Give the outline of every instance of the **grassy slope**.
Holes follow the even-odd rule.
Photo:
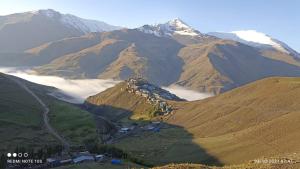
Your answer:
[[[171,164],[163,166],[157,167],[152,168],[154,169],[295,169],[299,168],[299,165],[297,164],[260,164],[248,163],[244,163],[246,164],[235,165],[220,167],[214,167],[197,164]]]
[[[143,133],[141,136],[126,138],[117,143],[116,146],[134,154],[148,162],[154,164],[164,164],[172,162],[181,162],[208,163],[212,162],[209,157],[215,157],[221,163],[226,165],[244,163],[257,158],[278,156],[290,153],[300,153],[300,145],[298,140],[300,140],[300,106],[299,102],[300,98],[300,78],[269,78],[261,80],[220,95],[200,101],[186,102],[173,102],[174,109],[176,107],[175,115],[171,116],[167,122],[171,124],[181,126],[176,128],[166,129],[162,129],[160,133]],[[201,155],[204,149],[206,151],[205,156]],[[112,105],[119,104],[116,100]]]
[[[57,143],[47,132],[42,126],[42,111],[41,107],[34,99],[34,98],[12,81],[2,74],[0,74],[0,135],[1,141],[0,150],[3,151],[14,149],[17,146],[25,146],[34,147],[42,145],[46,139],[49,144],[53,143]]]
[[[48,132],[43,125],[42,112],[43,110],[33,97],[21,88],[14,82],[8,79],[6,75],[0,74],[0,134],[1,142],[0,149],[1,151],[13,150],[16,146],[35,147],[42,146],[46,144],[60,144]],[[49,105],[50,111],[50,122],[56,130],[64,136],[74,144],[78,144],[87,139],[96,137],[96,131],[95,122],[89,113],[69,104],[57,100],[45,94],[51,89],[51,88],[27,82],[23,82],[36,93],[45,103]]]
[[[134,164],[130,162],[125,162],[121,165],[113,165],[109,163],[102,164],[98,163],[85,163],[77,165],[76,164],[68,166],[59,167],[56,169],[122,169],[126,168],[130,169],[135,168],[143,168],[145,169],[145,167],[142,167],[136,164]]]
[[[158,133],[150,132],[142,132],[132,137],[127,137],[117,142],[115,146],[129,153],[130,155],[139,159],[143,159],[147,164],[160,165],[172,162],[184,162],[188,161],[193,162],[214,163],[219,164],[214,158],[206,154],[205,150],[200,147],[192,143],[193,136],[183,128],[170,125],[168,125]],[[151,119],[151,111],[154,111],[154,107],[147,103],[145,98],[128,92],[124,90],[126,85],[123,81],[117,85],[97,95],[89,97],[87,100],[88,104],[104,105],[100,110],[98,109],[99,114],[117,121],[122,121],[122,124],[129,122],[143,123],[147,120]],[[184,154],[184,157],[181,155]]]
[[[225,164],[240,163],[256,158],[264,156],[274,156],[286,153],[300,152],[300,145],[297,140],[300,140],[300,106],[299,102],[300,96],[300,78],[269,78],[252,83],[234,90],[206,100],[186,103],[173,103],[178,109],[174,117],[170,119],[170,123],[182,126],[195,136],[194,142],[200,145],[204,148],[212,155],[216,157]]]
[[[146,162],[153,165],[162,165],[170,163],[182,163],[187,162],[213,164],[219,165],[217,161],[210,156],[200,147],[192,142],[193,136],[182,128],[173,126],[169,126],[169,128],[163,129],[158,133],[152,132],[145,132],[141,133],[137,136],[133,137],[127,137],[114,145],[124,150],[137,158],[142,159]]]
[[[58,101],[53,101],[50,105],[50,122],[58,131],[60,133],[70,141],[71,143],[76,145],[81,144],[87,140],[92,140],[90,139],[97,140],[96,126],[95,122],[91,114],[67,103],[63,103]]]

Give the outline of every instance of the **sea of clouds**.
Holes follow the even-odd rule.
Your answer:
[[[52,76],[36,75],[34,71],[28,68],[0,68],[0,72],[11,75],[16,76],[34,83],[50,86],[60,89],[62,92],[71,97],[63,97],[65,98],[60,97],[58,93],[52,93],[53,96],[57,95],[61,99],[74,103],[83,103],[86,98],[92,95],[94,95],[107,89],[108,88],[112,87],[116,84],[120,82],[115,80],[107,79],[67,79],[60,77],[56,76]],[[169,87],[163,87],[164,89],[169,91],[174,94],[189,101],[200,100],[212,96],[211,94],[201,93],[183,88],[183,87],[173,85]]]
[[[168,87],[163,87],[163,89],[167,90],[172,93],[176,95],[181,98],[186,99],[188,101],[200,100],[213,96],[213,94],[207,93],[203,93],[192,90],[189,90],[183,87],[176,85],[172,85]]]

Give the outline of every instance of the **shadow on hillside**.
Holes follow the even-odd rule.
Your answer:
[[[256,50],[249,46],[239,43],[238,45],[232,46],[219,46],[219,50],[223,53],[223,58],[215,54],[209,54],[209,58],[214,66],[221,74],[229,77],[234,83],[230,83],[226,85],[222,92],[224,92],[232,89],[249,83],[258,80],[269,77],[300,77],[300,70],[299,66],[291,64],[281,60],[273,59],[263,55],[260,51]]]
[[[96,106],[96,105],[89,104],[84,107],[96,116],[95,117],[99,116],[110,121],[114,124],[119,126],[114,128],[115,130],[113,137],[115,139],[112,144],[135,156],[149,164],[156,166],[159,165],[163,165],[171,163],[196,163],[210,165],[221,166],[224,164],[215,157],[211,155],[200,145],[193,143],[194,136],[182,127],[165,123],[161,121],[160,124],[154,124],[149,121],[141,120],[124,120],[129,118],[132,114],[131,111],[121,108],[105,105]],[[122,137],[115,135],[120,135],[119,130],[121,126],[126,127],[134,126],[135,129],[132,130]],[[147,127],[152,125],[160,130],[151,130]],[[101,120],[97,123],[101,126]]]

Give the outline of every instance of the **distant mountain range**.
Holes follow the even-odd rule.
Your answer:
[[[103,22],[92,20],[84,19],[68,14],[62,14],[58,12],[51,9],[41,10],[22,13],[18,13],[5,16],[0,16],[0,52],[14,52],[21,51],[37,46],[41,45],[48,42],[70,37],[79,36],[83,35],[87,33],[93,32],[112,31],[110,30],[120,29],[120,27],[110,25]]]
[[[157,85],[166,86],[174,84],[204,92],[211,92],[217,94],[262,78],[273,76],[300,76],[300,65],[299,54],[285,44],[266,35],[255,31],[239,31],[231,33],[211,33],[205,34],[191,27],[183,21],[177,18],[162,24],[147,25],[134,29],[130,29],[113,26],[100,22],[82,19],[72,15],[59,13],[53,10],[42,10],[38,11],[22,13],[0,17],[0,66],[35,66],[35,70],[40,74],[62,76],[68,78],[93,78],[126,79],[130,77],[142,77]]]

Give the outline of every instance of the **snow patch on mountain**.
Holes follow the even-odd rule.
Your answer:
[[[56,16],[54,15],[59,15],[59,12],[56,11],[51,9],[47,9],[45,10],[38,10],[30,12],[31,13],[37,15],[39,15],[40,14],[51,18],[52,17]]]
[[[61,21],[66,24],[74,27],[84,32],[84,33],[95,32],[110,31],[115,30],[120,28],[112,26],[111,26],[103,22],[92,20],[83,19],[75,16],[74,15],[66,14],[65,16],[64,14],[62,18],[61,16]]]
[[[194,29],[188,25],[180,19],[179,18],[175,18],[175,19],[169,21],[163,24],[147,25],[145,25],[137,29],[145,33],[152,34],[159,37],[163,36],[165,37],[169,37],[175,34],[190,36],[201,36],[202,34],[198,31]]]
[[[250,46],[262,48],[274,48],[280,51],[285,53],[290,54],[296,57],[300,57],[298,53],[294,50],[284,43],[269,36],[263,33],[259,32],[255,30],[240,30],[242,31],[222,32],[212,32],[207,34],[210,35],[223,39],[238,41],[238,42],[243,43]]]
[[[84,19],[70,14],[62,14],[54,10],[50,9],[45,9],[47,10],[41,10],[30,12],[36,15],[42,15],[52,19],[57,19],[62,23],[69,27],[72,27],[84,33],[97,32],[110,31],[114,30],[121,29],[121,27],[114,26],[107,24],[104,22],[93,20]]]
[[[246,41],[262,44],[269,45],[283,52],[288,53],[290,53],[287,50],[278,43],[274,41],[271,37],[263,33],[255,31],[256,30],[243,30],[241,31],[235,31],[231,32],[240,38]]]

